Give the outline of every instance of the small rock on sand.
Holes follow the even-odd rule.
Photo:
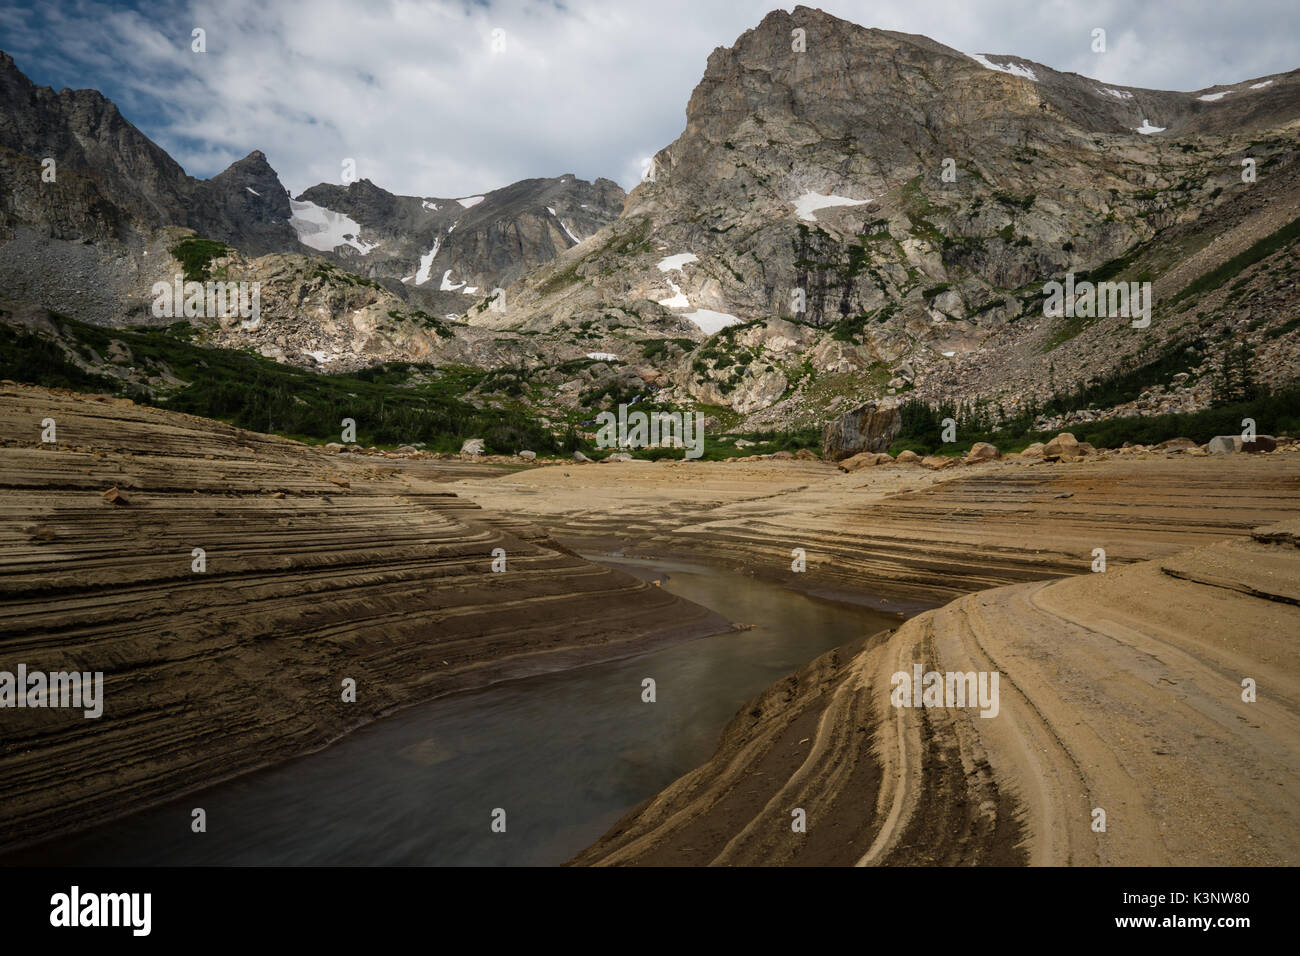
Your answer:
[[[854,472],[860,469],[885,464],[891,463],[895,460],[888,453],[863,452],[838,462],[836,467],[845,472]]]
[[[102,497],[104,501],[117,506],[126,506],[130,504],[130,499],[115,486],[102,493]]]

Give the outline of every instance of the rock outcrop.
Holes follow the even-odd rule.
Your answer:
[[[896,404],[869,403],[839,417],[825,426],[822,435],[822,456],[831,461],[837,461],[865,452],[881,453],[886,451],[902,428],[901,414]]]

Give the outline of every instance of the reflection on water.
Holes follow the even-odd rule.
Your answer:
[[[856,606],[826,602],[725,572],[666,563],[600,558],[601,562],[661,579],[666,589],[754,627],[655,650],[635,658],[507,683],[414,707],[356,732],[324,751],[216,786],[175,803],[11,856],[2,862],[36,864],[229,864],[548,865],[561,863],[601,836],[621,815],[711,756],[723,726],[745,701],[773,682],[829,649],[865,633],[896,625],[898,618]],[[207,810],[207,833],[192,834],[189,815],[195,806]],[[644,677],[656,680],[657,702],[641,702]],[[506,833],[490,832],[495,808],[506,810]]]

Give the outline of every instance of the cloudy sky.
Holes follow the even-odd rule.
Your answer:
[[[79,0],[0,0],[0,45],[39,85],[101,89],[140,128],[197,177],[211,176],[254,149],[262,149],[294,195],[318,181],[339,182],[344,158],[355,158],[358,175],[402,194],[454,197],[476,194],[529,176],[606,176],[629,188],[639,179],[642,160],[673,140],[684,128],[684,107],[712,49],[728,45],[777,5],[768,0],[520,0],[231,0],[222,3],[163,0],[134,4]],[[1191,91],[1300,67],[1300,5],[1293,0],[1259,0],[1243,6],[1211,0],[847,0],[823,0],[822,9],[863,25],[923,34],[968,53],[1008,53],[1115,84]],[[1092,53],[1091,33],[1098,26],[1107,30],[1107,53]],[[205,30],[206,54],[192,52],[194,28]]]

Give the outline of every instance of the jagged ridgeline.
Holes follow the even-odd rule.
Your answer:
[[[7,57],[0,64],[7,123],[0,127],[0,175],[13,184],[0,207],[0,274],[15,317],[40,308],[98,327],[191,326],[192,346],[252,353],[288,369],[354,377],[375,366],[409,395],[457,383],[464,403],[486,416],[531,416],[554,443],[583,446],[595,414],[632,401],[705,414],[713,436],[805,435],[865,401],[906,401],[917,423],[960,411],[964,439],[993,434],[1013,443],[1071,426],[1098,444],[1138,439],[1136,428],[1208,428],[1224,408],[1270,416],[1260,428],[1284,431],[1280,402],[1300,376],[1300,327],[1296,326],[1300,75],[1293,71],[1188,93],[1113,86],[1006,54],[964,53],[919,36],[865,28],[806,7],[774,12],[711,57],[687,105],[684,133],[656,154],[647,177],[625,196],[615,183],[561,174],[460,198],[397,195],[364,178],[289,195],[260,151],[208,181],[193,180],[95,92],[36,89]],[[190,275],[260,284],[261,321],[154,314],[151,287]],[[1149,322],[1103,308],[1047,309],[1050,286],[1139,289]],[[40,158],[52,152],[61,172],[57,183],[40,183]],[[919,449],[933,436],[908,433]]]

